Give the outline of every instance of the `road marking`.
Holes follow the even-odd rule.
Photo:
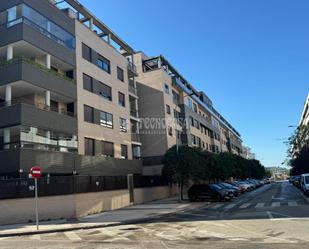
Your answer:
[[[231,241],[247,241],[250,239],[242,238],[231,238],[227,240]]]
[[[182,209],[187,207],[191,204],[185,204],[177,207],[178,209]]]
[[[30,239],[33,240],[41,240],[41,238],[40,234],[36,234],[38,235],[34,235],[30,236]]]
[[[250,203],[245,203],[238,208],[242,208],[241,209],[247,208],[252,204]]]
[[[297,202],[288,202],[288,206],[289,206],[293,207],[298,206]]]
[[[76,233],[72,232],[66,232],[64,233],[66,237],[72,241],[78,241],[82,240]]]
[[[230,204],[224,208],[226,210],[231,209],[237,205],[235,204]]]
[[[281,203],[279,202],[274,202],[270,205],[273,207],[280,207]]]
[[[265,205],[265,203],[256,203],[258,204],[254,207],[257,208],[263,208]]]
[[[272,214],[270,213],[272,212],[267,211],[267,214],[270,220],[272,220],[274,218]]]
[[[212,207],[212,209],[216,209],[221,207],[225,204],[220,203],[222,204],[216,204],[216,205]]]

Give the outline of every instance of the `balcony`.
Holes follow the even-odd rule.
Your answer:
[[[59,110],[57,111],[54,109],[38,103],[34,104],[26,103],[23,101],[12,101],[12,105],[7,105],[4,103],[2,103],[2,107],[0,107],[0,117],[7,117],[4,119],[0,119],[0,127],[8,127],[18,125],[30,125],[34,127],[43,127],[47,129],[59,131],[68,133],[77,134],[77,120],[72,113],[70,113],[64,110]]]
[[[139,118],[138,115],[138,111],[136,110],[130,110],[130,114],[132,118],[133,117],[137,119]]]
[[[59,73],[49,69],[44,66],[39,64],[32,60],[28,58],[23,57],[19,57],[13,59],[9,61],[4,61],[0,62],[0,76],[1,80],[0,85],[4,85],[15,82],[22,81],[30,83],[36,86],[41,88],[50,90],[68,97],[72,99],[76,99],[76,85],[74,80],[63,75]]]
[[[140,134],[136,133],[132,133],[131,136],[131,138],[132,142],[136,142],[140,143],[141,142],[140,138]]]
[[[137,89],[133,86],[135,85],[131,85],[129,82],[129,92],[136,96],[137,96]]]
[[[138,76],[137,71],[136,64],[135,66],[132,62],[128,61],[128,70],[132,75],[137,76]]]

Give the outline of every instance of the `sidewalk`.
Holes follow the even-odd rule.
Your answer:
[[[179,203],[177,197],[172,198],[169,198],[144,204],[136,205],[117,210],[110,211],[81,218],[75,221],[60,220],[40,223],[40,230],[36,232],[36,228],[35,224],[21,224],[5,226],[0,226],[0,237],[4,237],[28,235],[48,233],[60,232],[84,229],[99,228],[118,225],[142,222],[153,219],[153,218],[174,213],[188,209],[196,208],[202,204],[190,203],[186,201]]]

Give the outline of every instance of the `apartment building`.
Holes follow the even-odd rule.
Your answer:
[[[0,5],[0,148],[0,175],[13,176],[28,172],[32,166],[40,165],[45,173],[54,174],[89,174],[122,175],[132,173],[141,174],[140,150],[142,145],[139,138],[138,99],[135,80],[137,74],[133,59],[134,50],[76,0],[57,1],[53,0],[1,0]]]
[[[196,90],[168,61],[164,56],[149,57],[141,52],[137,52],[134,56],[134,62],[137,67],[137,72],[138,76],[136,79],[139,98],[139,113],[141,120],[140,136],[143,145],[142,150],[144,169],[144,174],[160,174],[162,167],[162,160],[166,150],[175,145],[186,145],[198,147],[208,151],[216,153],[223,152],[230,152],[235,154],[242,155],[242,141],[240,135],[214,107],[212,101],[204,92]]]
[[[309,125],[309,93],[305,102],[304,107],[302,114],[301,119],[299,123],[300,127],[301,126]]]

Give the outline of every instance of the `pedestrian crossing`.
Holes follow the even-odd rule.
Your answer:
[[[288,201],[282,202],[274,201],[272,202],[260,202],[256,203],[252,202],[238,203],[217,203],[210,206],[210,209],[214,210],[219,209],[228,210],[237,208],[243,210],[251,208],[257,209],[268,208],[278,208],[284,206],[292,207],[296,207],[302,205],[307,205],[304,203],[300,203],[296,201]]]

